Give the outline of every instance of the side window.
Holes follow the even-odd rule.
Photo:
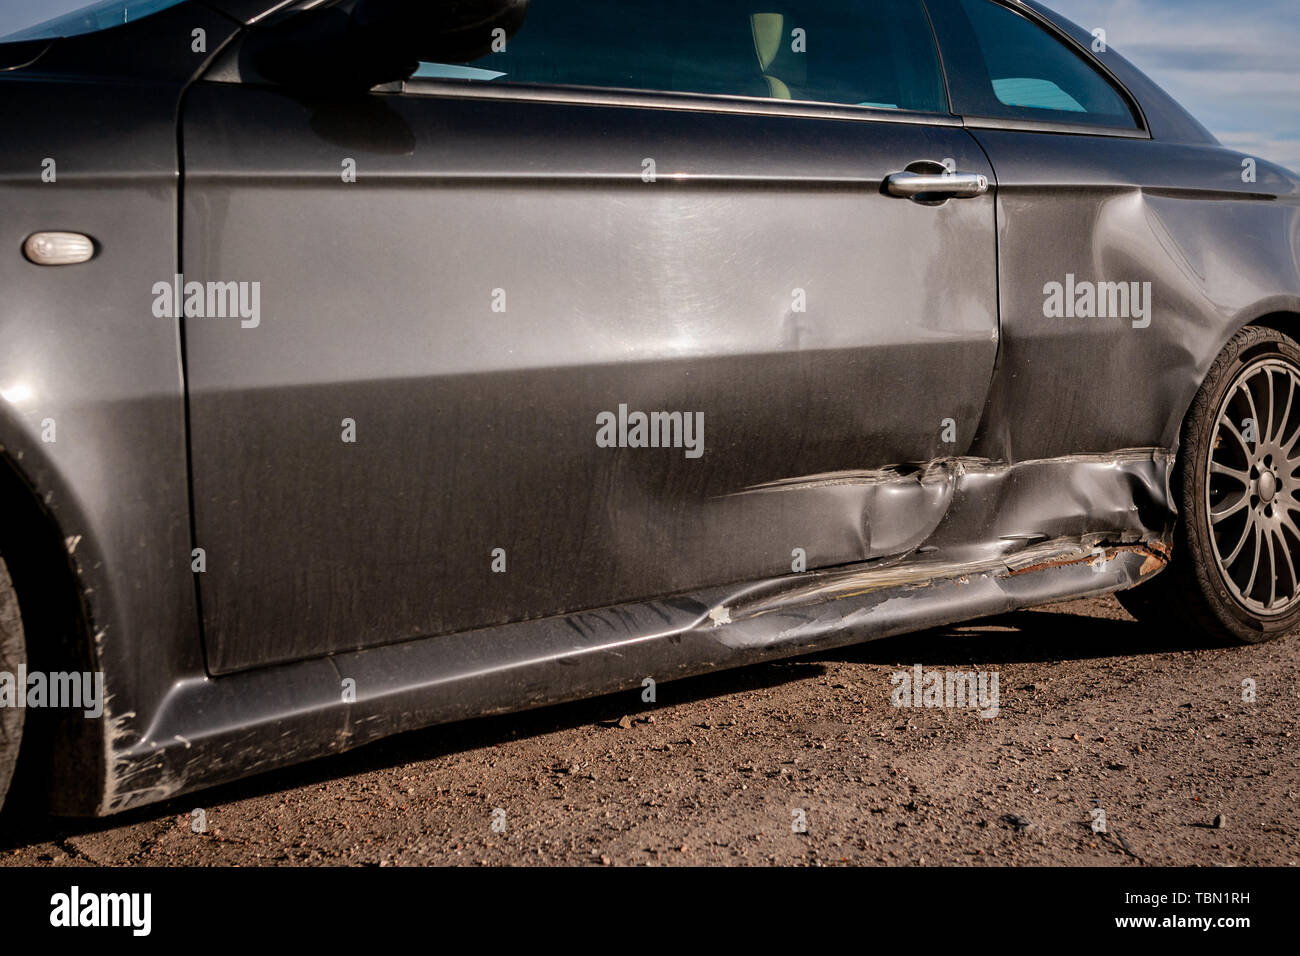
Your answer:
[[[970,116],[1054,122],[1134,129],[1139,126],[1128,104],[1112,84],[1080,54],[1023,15],[990,0],[930,0],[949,67],[950,92],[954,113]]]
[[[522,29],[500,50],[467,65],[423,64],[415,76],[457,78],[473,82],[546,84],[747,96],[947,113],[948,107],[933,37],[921,0],[615,0],[533,0]]]

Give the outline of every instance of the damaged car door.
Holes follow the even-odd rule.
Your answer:
[[[979,146],[950,114],[931,29],[921,2],[553,2],[535,4],[518,32],[468,64],[426,60],[414,78],[370,91],[336,91],[276,73],[276,42],[258,44],[259,27],[188,92],[182,110],[184,283],[248,283],[258,316],[184,314],[196,533],[206,564],[199,579],[206,652],[214,673],[900,554],[920,546],[945,514],[952,482],[939,461],[967,453],[983,410],[998,347],[993,174]],[[309,27],[316,9],[275,21],[278,38]]]
[[[1000,309],[1006,340],[985,433],[976,453],[1010,462],[1131,449],[1176,447],[1183,408],[1179,398],[1206,370],[1187,369],[1187,326],[1211,328],[1220,304],[1202,301],[1204,277],[1215,261],[1212,224],[1226,212],[1225,197],[1244,200],[1237,162],[1213,145],[1184,145],[1206,134],[1173,103],[1154,116],[1161,142],[1153,142],[1147,119],[1125,89],[1106,72],[1104,42],[1093,39],[1094,55],[1030,6],[985,0],[927,0],[941,43],[954,108],[993,162],[999,181]],[[1043,401],[1050,395],[1051,415],[1016,414]],[[1141,401],[1115,383],[1141,382],[1147,391]],[[1104,511],[1101,501],[1087,503],[1094,522]],[[1186,236],[1199,236],[1196,247],[1188,246]]]

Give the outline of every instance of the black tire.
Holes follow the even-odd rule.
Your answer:
[[[4,563],[0,559],[0,673],[11,681],[16,681],[19,669],[26,661],[25,639],[17,599]],[[4,805],[21,745],[25,709],[17,706],[0,706],[0,809]],[[13,687],[15,694],[26,694],[26,687]]]
[[[1222,643],[1224,637],[1250,645],[1276,639],[1300,627],[1300,425],[1300,345],[1282,332],[1263,327],[1247,327],[1234,335],[1212,365],[1183,423],[1180,450],[1172,477],[1172,490],[1179,513],[1170,565],[1150,582],[1117,595],[1122,606],[1141,622],[1180,628],[1192,644]],[[1256,416],[1253,437],[1244,420]]]

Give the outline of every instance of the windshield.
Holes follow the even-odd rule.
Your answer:
[[[0,0],[0,43],[78,35],[92,32],[134,21],[179,3],[184,0],[103,0],[89,4],[82,0]]]

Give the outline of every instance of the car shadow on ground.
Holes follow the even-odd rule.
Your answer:
[[[1088,616],[1050,608],[1017,611],[951,626],[858,644],[826,654],[812,655],[809,659],[830,659],[875,664],[919,663],[925,665],[1015,663],[1041,663],[1207,650],[1235,646],[1227,640],[1211,645],[1193,643],[1185,633],[1177,633],[1174,628],[1153,628],[1128,618],[1117,619]]]
[[[828,661],[870,665],[970,668],[979,665],[1065,661],[1203,650],[1170,629],[1154,629],[1127,619],[1100,618],[1048,608],[1018,611],[962,624],[867,642],[827,651],[674,681],[671,703],[675,705],[751,692],[824,675]],[[404,733],[343,753],[236,782],[101,819],[50,818],[24,809],[7,808],[0,816],[0,854],[42,842],[58,842],[73,836],[190,813],[198,801],[209,807],[320,784],[334,780],[592,724],[612,725],[625,716],[646,718],[656,707],[641,703],[638,689],[518,713],[487,717]]]

